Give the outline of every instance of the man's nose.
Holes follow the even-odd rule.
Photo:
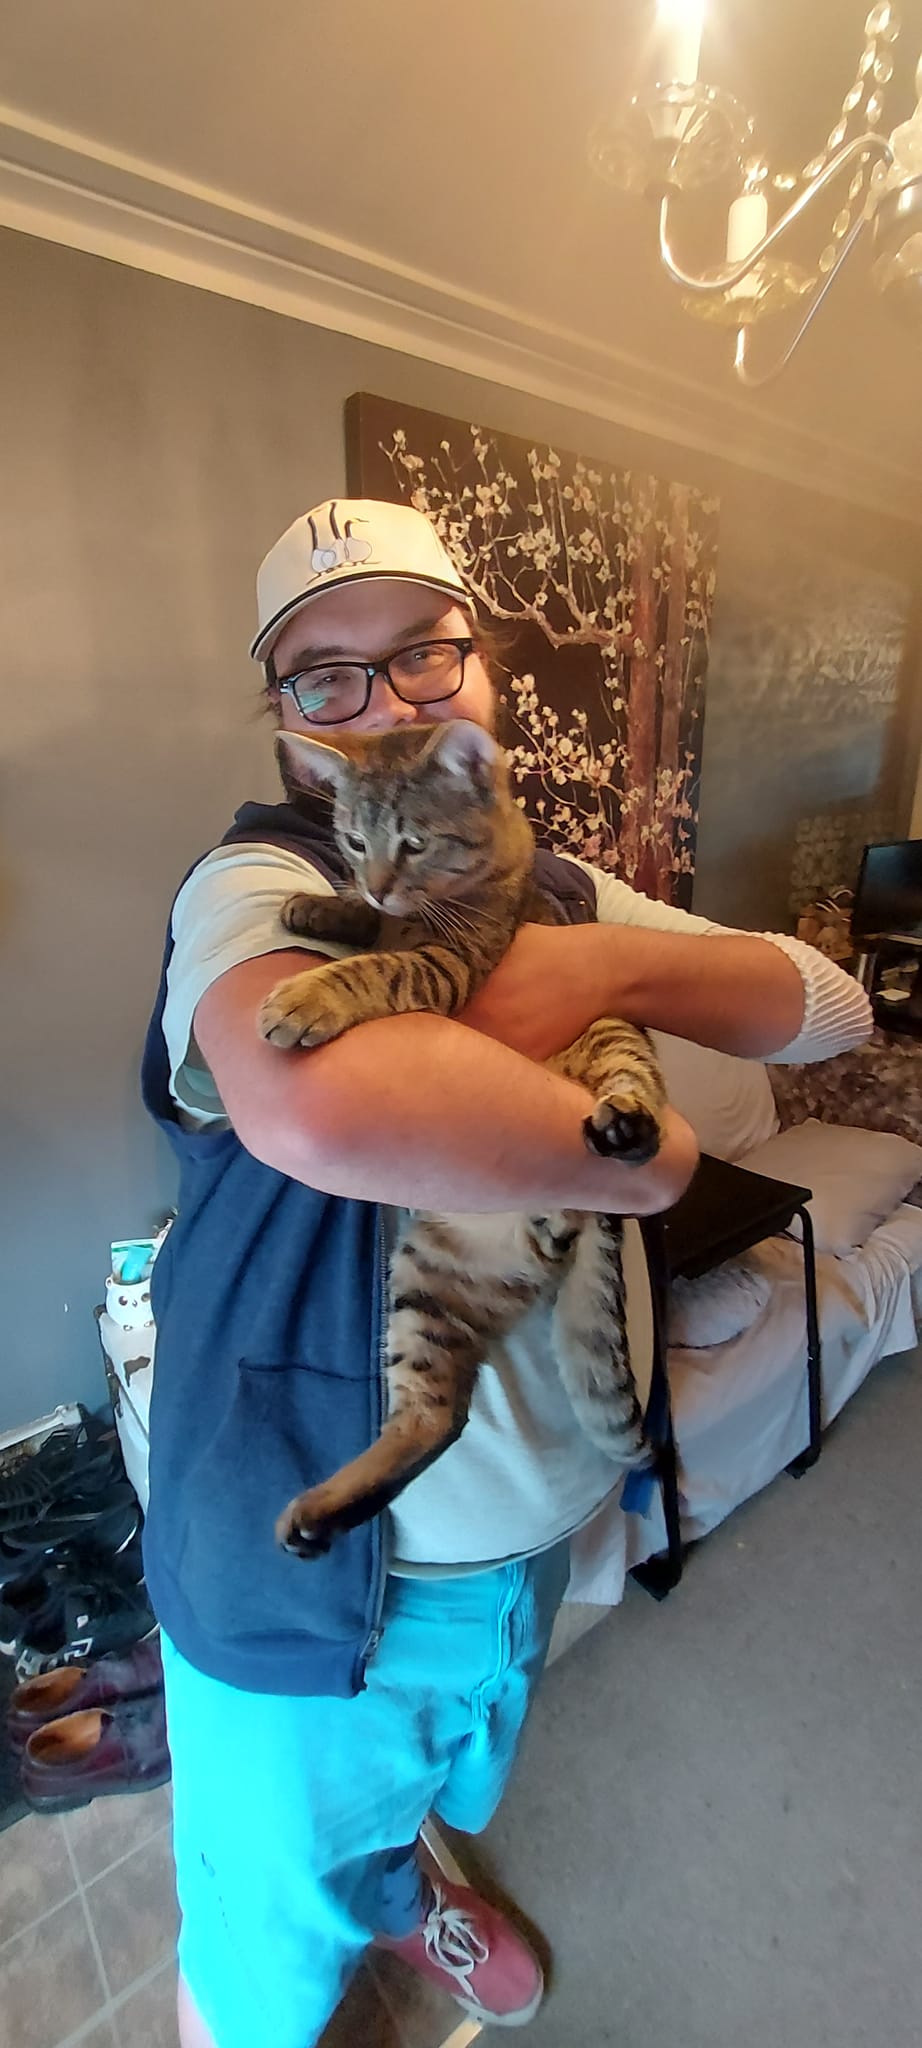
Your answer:
[[[379,674],[374,679],[364,722],[366,730],[382,730],[391,729],[401,724],[417,722],[418,707],[403,701],[391,687],[386,677]]]

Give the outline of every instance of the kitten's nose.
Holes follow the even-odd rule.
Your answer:
[[[364,892],[368,901],[377,909],[383,909],[388,895],[394,882],[396,871],[392,863],[374,861],[367,864],[364,879]]]

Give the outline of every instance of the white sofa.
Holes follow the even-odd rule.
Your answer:
[[[829,1127],[807,1123],[796,1133],[781,1133],[767,1068],[656,1034],[670,1097],[692,1124],[703,1151],[818,1189],[814,1220],[825,1422],[833,1419],[881,1357],[913,1348],[917,1335],[914,1288],[922,1311],[922,1211],[887,1193],[910,1187],[922,1172],[922,1151],[901,1137],[833,1127],[834,1157],[829,1165]],[[734,1339],[706,1346],[670,1346],[669,1369],[679,1466],[682,1531],[686,1542],[705,1536],[741,1503],[774,1480],[807,1443],[805,1302],[802,1246],[789,1238],[772,1238],[747,1255],[745,1261],[770,1281],[769,1299],[749,1328]],[[627,1572],[666,1546],[661,1504],[655,1496],[648,1516],[626,1515],[615,1502],[574,1538],[569,1616],[563,1616],[557,1646],[622,1599]],[[124,1330],[101,1310],[99,1324],[126,1467],[143,1506],[147,1503],[148,1416],[153,1372],[154,1328]],[[790,1137],[799,1137],[800,1149],[792,1162]]]
[[[831,1422],[880,1358],[912,1348],[917,1342],[917,1299],[922,1317],[922,1210],[902,1200],[922,1172],[922,1151],[899,1136],[808,1122],[793,1131],[781,1132],[767,1067],[656,1035],[671,1099],[692,1124],[704,1152],[818,1190],[812,1210],[816,1243],[817,1295],[821,1337],[824,1423]],[[668,1362],[678,1460],[682,1535],[687,1542],[703,1537],[787,1467],[807,1444],[806,1321],[802,1245],[789,1237],[774,1237],[745,1255],[745,1262],[770,1284],[769,1301],[742,1335],[707,1346],[669,1346]],[[612,1505],[574,1539],[569,1601],[597,1611],[620,1602],[629,1570],[666,1547],[661,1504],[656,1497],[648,1516],[627,1515]],[[557,1645],[581,1631],[574,1615],[563,1621]]]

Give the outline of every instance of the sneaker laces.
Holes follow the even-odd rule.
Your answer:
[[[422,1927],[426,1952],[455,1983],[468,1991],[474,1969],[489,1960],[489,1949],[476,1932],[472,1916],[459,1907],[447,1904],[444,1892],[437,1882],[431,1880],[433,1901]]]
[[[80,1424],[51,1431],[34,1452],[25,1451],[0,1470],[0,1529],[14,1530],[23,1523],[37,1518],[58,1498],[66,1500],[71,1493],[83,1494],[100,1492],[117,1480],[124,1466],[114,1429],[103,1427],[81,1409]]]
[[[42,1471],[31,1469],[32,1459],[23,1459],[20,1464],[0,1475],[0,1529],[8,1525],[15,1527],[35,1511],[41,1511],[51,1498],[52,1486],[50,1479]]]

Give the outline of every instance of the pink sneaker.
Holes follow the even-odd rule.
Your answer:
[[[375,1945],[392,1953],[455,1999],[467,2014],[480,2022],[500,2026],[523,2026],[535,2016],[544,1994],[542,1967],[530,1946],[499,1910],[491,1906],[469,1886],[454,1881],[422,1844],[419,1861],[427,1895],[418,1929],[402,1939],[378,1935]]]

